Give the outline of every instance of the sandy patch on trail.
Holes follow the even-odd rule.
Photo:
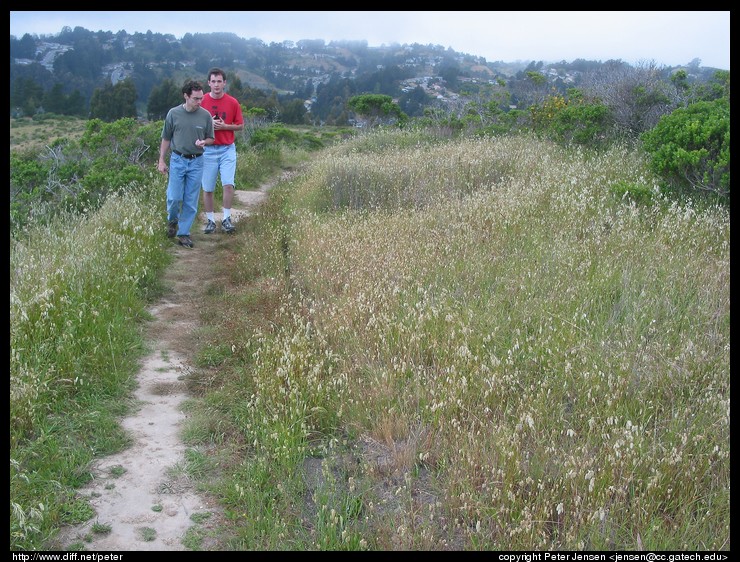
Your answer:
[[[126,450],[96,461],[92,468],[93,480],[78,492],[89,499],[97,514],[84,524],[63,528],[55,540],[59,550],[67,550],[72,543],[82,543],[86,551],[188,551],[183,541],[189,529],[198,524],[199,536],[205,536],[199,549],[208,550],[212,540],[207,529],[215,527],[220,517],[218,506],[208,498],[199,496],[183,470],[172,470],[184,466],[186,448],[180,437],[181,426],[186,417],[180,406],[188,396],[184,381],[189,368],[190,355],[197,347],[200,299],[212,282],[208,277],[214,271],[215,249],[228,235],[218,231],[210,235],[203,234],[205,214],[201,213],[191,232],[195,247],[190,249],[172,245],[177,257],[165,275],[165,284],[172,289],[149,310],[154,319],[148,329],[150,354],[144,358],[137,380],[138,387],[134,395],[141,407],[120,423],[133,439],[133,445]],[[257,191],[236,191],[232,218],[235,224],[263,200],[270,185],[264,185]],[[110,533],[93,532],[102,525],[110,526]],[[223,218],[217,213],[217,225]]]

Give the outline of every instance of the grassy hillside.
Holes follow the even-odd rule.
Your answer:
[[[328,149],[299,172],[275,186],[260,213],[251,217],[220,259],[227,282],[213,288],[189,384],[194,391],[185,438],[189,446],[207,452],[193,477],[216,495],[232,519],[220,535],[225,550],[730,550],[730,209],[666,199],[638,152],[621,145],[600,153],[564,148],[526,136],[444,141],[420,131],[363,134]],[[87,268],[103,261],[111,272],[123,267],[143,283],[150,259],[134,258],[162,242],[139,233],[107,246],[61,228],[53,245],[47,235],[11,247],[11,323],[11,543],[28,547],[52,528],[73,505],[69,477],[61,490],[34,481],[32,469],[53,456],[38,436],[49,435],[46,411],[71,412],[81,390],[70,382],[60,392],[48,375],[76,364],[72,356],[60,367],[52,350],[69,339],[69,322],[89,319],[91,348],[107,328],[85,312],[98,295],[119,292],[118,275],[99,276],[88,286],[74,268],[47,268],[73,251],[85,255]],[[115,207],[105,216],[130,216],[140,225],[140,210]],[[112,301],[106,308],[136,310],[130,301]],[[61,297],[74,287],[81,296],[70,305]],[[85,397],[104,381],[86,378]],[[78,366],[95,360],[80,353]],[[643,195],[636,202],[624,185]]]
[[[89,120],[73,117],[55,116],[51,119],[35,118],[10,118],[10,150],[17,150],[26,149],[38,150],[60,138],[67,138],[80,139]]]
[[[624,146],[599,154],[564,149],[526,137],[437,143],[411,133],[368,136],[331,150],[282,193],[290,211],[280,222],[290,290],[269,327],[254,329],[247,313],[241,329],[219,333],[219,341],[237,351],[223,358],[234,374],[203,414],[226,413],[229,429],[250,444],[229,483],[235,488],[260,492],[241,496],[221,490],[237,512],[278,514],[268,536],[252,517],[241,523],[236,547],[280,548],[286,543],[310,549],[697,550],[729,549],[729,216],[726,209],[683,206],[662,199],[640,156]],[[307,491],[304,476],[308,459],[320,459],[325,481]],[[636,185],[656,197],[651,204],[636,204],[615,186]],[[255,268],[249,253],[239,260],[243,277]],[[260,247],[279,230],[263,223]],[[273,286],[279,270],[264,274],[262,285]],[[310,491],[312,507],[298,499]]]

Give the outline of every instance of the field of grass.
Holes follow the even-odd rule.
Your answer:
[[[233,472],[217,490],[235,516],[233,549],[408,550],[725,550],[729,549],[730,312],[729,289],[730,223],[728,209],[665,200],[638,153],[620,146],[601,154],[571,150],[525,137],[437,143],[414,133],[367,135],[327,151],[304,175],[272,193],[273,203],[258,220],[233,273],[233,295],[212,318],[230,317],[214,339],[223,351],[222,386],[207,396],[194,431],[204,446],[231,435]],[[623,191],[626,184],[644,196],[638,205]]]
[[[219,498],[231,521],[222,534],[225,550],[730,550],[730,208],[666,198],[638,152],[624,145],[599,153],[564,148],[528,137],[442,141],[414,131],[367,133],[325,150],[301,172],[275,186],[261,211],[244,223],[245,234],[223,259],[229,284],[214,291],[204,321],[210,324],[189,383],[199,391],[189,405],[188,446],[206,448],[220,469],[202,482]],[[84,454],[71,455],[111,422],[99,414],[106,399],[124,392],[137,346],[127,334],[142,309],[125,287],[155,288],[161,240],[135,228],[148,204],[145,199],[107,210],[127,232],[108,242],[92,223],[73,233],[42,234],[11,246],[11,548],[37,547],[55,526],[85,514],[73,494],[74,478],[58,473],[82,474],[89,457],[116,446],[112,439]],[[114,357],[119,368],[111,374],[96,367]],[[637,203],[624,185],[643,195]]]
[[[39,150],[45,146],[51,144],[55,139],[63,138],[80,139],[89,120],[72,117],[57,117],[53,119],[10,118],[10,150],[17,150],[27,149],[32,150]]]

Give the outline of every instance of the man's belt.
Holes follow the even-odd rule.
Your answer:
[[[179,156],[189,159],[193,159],[202,156],[202,154],[184,154],[179,152],[175,150],[171,151]]]

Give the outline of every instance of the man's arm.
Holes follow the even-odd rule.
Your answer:
[[[162,139],[160,146],[160,149],[158,165],[158,172],[165,174],[168,172],[168,167],[165,161],[166,155],[170,147],[171,141],[169,140]]]

